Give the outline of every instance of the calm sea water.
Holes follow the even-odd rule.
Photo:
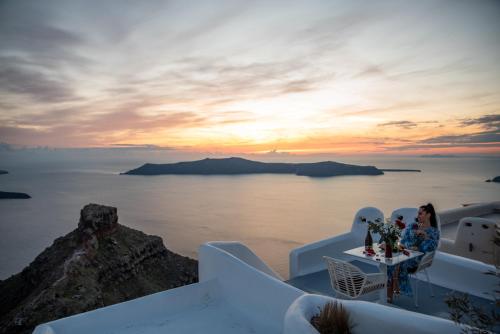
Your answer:
[[[365,206],[378,206],[388,217],[393,209],[433,202],[438,210],[457,207],[464,203],[500,200],[500,184],[486,183],[485,179],[500,175],[500,158],[359,158],[333,159],[342,162],[376,166],[380,168],[404,168],[421,169],[423,173],[387,173],[381,176],[348,176],[329,178],[313,178],[289,175],[197,176],[125,176],[118,173],[141,165],[144,161],[128,161],[122,160],[87,163],[68,161],[64,163],[44,162],[12,165],[0,162],[0,168],[8,169],[10,174],[0,176],[0,190],[26,192],[34,198],[27,200],[0,200],[0,280],[21,270],[57,238],[76,228],[81,208],[87,203],[98,203],[118,207],[119,223],[162,237],[167,248],[187,256],[196,257],[198,246],[205,241],[220,240],[235,240],[243,242],[283,276],[288,277],[288,254],[291,249],[312,241],[329,237],[348,230],[357,210]]]

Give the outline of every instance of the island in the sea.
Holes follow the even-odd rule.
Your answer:
[[[31,198],[31,196],[25,193],[13,192],[8,192],[0,191],[0,200],[3,199],[27,199]],[[4,174],[8,174],[8,171],[2,170],[0,170],[0,175]]]
[[[311,163],[266,163],[235,157],[230,158],[215,159],[207,158],[202,160],[186,162],[181,162],[169,164],[152,164],[148,163],[138,168],[122,173],[128,175],[165,175],[169,174],[186,175],[229,175],[252,174],[262,174],[266,173],[277,174],[293,174],[301,176],[320,177],[326,177],[346,175],[381,175],[385,173],[374,166],[363,166],[346,164],[330,161]]]
[[[0,191],[0,199],[27,199],[31,198],[31,196],[25,193],[13,192],[8,192]]]
[[[497,176],[492,179],[489,179],[484,182],[491,182],[500,183],[500,176]]]
[[[458,156],[457,155],[449,154],[429,154],[425,155],[421,155],[420,157],[425,158],[458,158]]]

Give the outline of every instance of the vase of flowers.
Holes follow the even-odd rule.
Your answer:
[[[385,241],[385,254],[386,258],[392,258],[392,254],[394,247],[397,247],[397,242],[401,235],[402,230],[405,228],[405,225],[399,217],[394,224],[381,222],[382,221],[374,222],[368,221],[368,227],[373,233],[377,233],[381,236],[381,240]]]

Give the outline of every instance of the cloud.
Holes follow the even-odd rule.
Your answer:
[[[363,7],[347,6],[340,4],[331,3],[332,8],[325,8],[325,12],[330,11],[331,15],[325,16],[321,19],[309,22],[293,34],[288,44],[294,46],[308,46],[308,57],[318,60],[322,57],[328,57],[348,47],[348,45],[355,36],[360,35],[364,30],[369,28],[373,23],[384,19],[382,6],[370,3],[364,3]]]
[[[500,130],[500,114],[493,114],[489,115],[485,115],[477,118],[472,118],[466,119],[461,121],[461,125],[464,126],[468,126],[479,125],[487,129],[495,129]]]
[[[425,144],[445,144],[453,146],[465,146],[472,147],[468,145],[487,145],[498,146],[500,149],[500,115],[490,114],[489,115],[485,115],[475,118],[469,118],[460,121],[460,125],[463,127],[478,125],[487,130],[485,131],[477,132],[469,134],[455,135],[446,135],[433,137],[422,140],[418,143]]]
[[[210,118],[207,119],[207,125],[212,124],[212,125],[227,124],[243,123],[252,122],[256,121],[255,115],[249,112],[245,111],[224,111],[222,112],[214,112],[210,114]]]
[[[420,143],[431,144],[439,144],[443,143],[460,145],[463,144],[470,144],[495,143],[500,146],[500,132],[496,131],[492,132],[487,132],[472,134],[459,135],[443,136],[439,136],[430,138],[420,141]]]
[[[362,70],[357,74],[354,76],[361,77],[380,76],[387,76],[387,72],[384,65],[368,65],[367,67]]]
[[[56,26],[51,23],[53,16],[49,12],[50,5],[46,8],[42,5],[30,3],[22,3],[13,1],[4,3],[0,11],[0,40],[2,40],[2,47],[0,51],[4,56],[17,55],[17,59],[13,58],[8,62],[13,64],[37,66],[54,69],[62,65],[71,65],[84,66],[92,62],[87,58],[82,56],[77,52],[76,48],[87,45],[88,41],[80,34]],[[7,60],[5,57],[2,62]]]
[[[385,127],[389,126],[398,127],[406,129],[411,129],[416,127],[417,125],[417,123],[410,121],[390,121],[392,122],[387,122],[376,125],[380,127]]]
[[[29,96],[36,101],[43,102],[57,102],[77,99],[76,95],[66,82],[52,78],[52,76],[26,67],[15,65],[11,63],[5,62],[0,58],[0,92]]]
[[[109,148],[107,149],[120,150],[173,150],[175,149],[171,147],[161,146],[150,144],[138,144],[140,145],[134,144],[111,144]]]
[[[406,110],[412,110],[424,107],[430,103],[426,101],[402,101],[402,102],[391,105],[384,107],[369,108],[367,109],[355,110],[341,113],[340,115],[344,116],[355,115],[370,115],[388,113],[405,111]],[[339,111],[334,110],[336,114]]]
[[[185,29],[177,33],[171,34],[171,42],[176,44],[189,42],[190,43],[203,36],[209,35],[219,28],[223,27],[243,14],[250,6],[250,4],[246,2],[234,3],[229,2],[227,5],[216,11],[209,10],[207,14],[207,11],[196,23],[191,25],[188,29]]]
[[[45,4],[5,1],[0,6],[0,38],[2,45],[0,52],[0,91],[4,100],[15,101],[19,104],[25,102],[24,98],[29,97],[33,101],[43,103],[54,103],[78,99],[75,91],[74,84],[67,73],[71,72],[74,74],[80,71],[86,71],[93,62],[79,53],[79,48],[87,45],[88,41],[80,34],[61,27],[55,24],[53,9]]]
[[[41,113],[29,113],[18,115],[13,119],[8,120],[10,124],[12,124],[23,127],[53,127],[65,124],[70,124],[74,122],[78,122],[82,120],[83,115],[89,111],[84,107],[68,107],[66,108],[51,108]]]
[[[74,47],[85,43],[85,39],[81,36],[76,34],[56,27],[51,26],[43,22],[32,21],[30,22],[10,22],[8,21],[0,26],[0,38],[2,38],[4,49],[23,51],[40,55],[52,54],[63,51],[66,47]]]
[[[390,151],[403,151],[419,149],[426,149],[459,148],[495,148],[500,150],[500,132],[497,130],[493,131],[487,131],[470,134],[437,136],[424,139],[408,145],[398,145],[391,147],[385,148]]]
[[[76,122],[57,123],[43,127],[20,124],[12,126],[0,126],[0,140],[12,143],[25,145],[31,143],[38,143],[38,145],[61,146],[61,143],[65,146],[99,146],[112,142],[116,142],[124,138],[131,140],[142,134],[147,134],[158,129],[158,131],[182,127],[202,126],[208,120],[196,114],[189,112],[175,112],[163,115],[151,116],[142,115],[134,111],[117,111],[101,114],[96,114]]]
[[[89,119],[81,122],[78,126],[81,131],[86,133],[107,132],[113,132],[123,130],[129,130],[132,132],[143,132],[152,130],[173,128],[176,127],[185,127],[196,126],[202,124],[206,121],[204,117],[198,115],[192,112],[171,112],[154,116],[144,115],[134,111],[117,111],[93,116]]]
[[[465,143],[461,144],[421,144],[405,145],[401,146],[387,147],[382,147],[387,151],[401,151],[424,150],[429,150],[431,151],[437,149],[464,148],[489,149],[500,149],[500,145],[497,143],[485,143],[481,144],[477,143]]]
[[[140,78],[140,74],[115,88],[112,92],[141,95],[147,93],[148,95],[177,100],[181,97],[187,101],[195,103],[210,110],[236,102],[262,98],[270,98],[283,95],[301,93],[313,90],[320,87],[322,83],[331,79],[331,75],[320,74],[316,75],[303,72],[301,63],[294,60],[280,61],[240,63],[231,63],[225,60],[204,58],[182,58],[172,62],[170,67],[161,71],[153,76]]]

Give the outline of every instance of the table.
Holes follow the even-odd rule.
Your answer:
[[[378,244],[374,243],[373,246],[374,251],[376,252],[374,256],[369,256],[363,253],[365,250],[365,246],[362,246],[345,251],[344,253],[354,257],[363,259],[366,262],[372,262],[380,264],[380,271],[385,275],[385,279],[387,283],[387,266],[393,266],[399,264],[403,262],[420,256],[424,254],[424,253],[418,251],[414,251],[406,249],[409,253],[409,255],[404,255],[403,252],[393,253],[393,257],[389,259],[385,258],[385,251],[380,249]],[[380,289],[380,302],[385,303],[387,296],[387,284],[386,286],[386,290]]]

